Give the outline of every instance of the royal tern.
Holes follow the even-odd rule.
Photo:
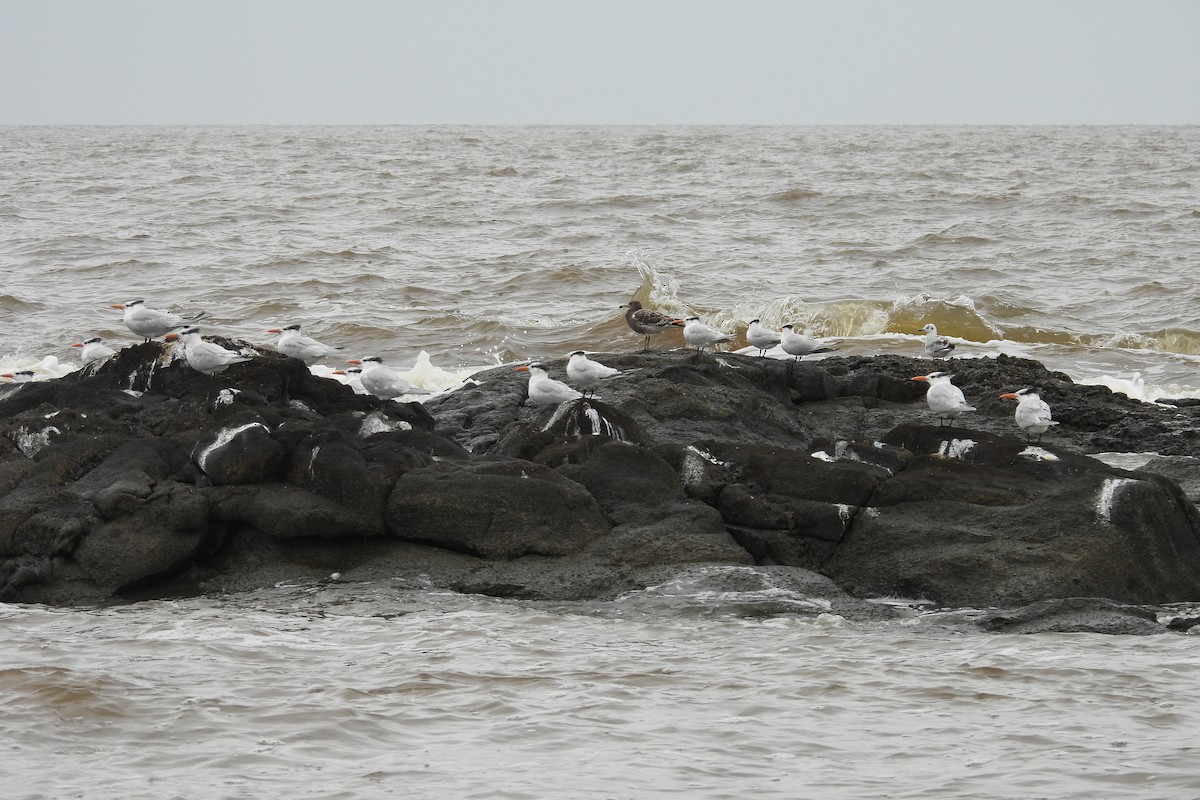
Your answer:
[[[429,395],[430,391],[418,387],[401,377],[399,373],[383,365],[381,357],[372,356],[361,359],[351,359],[347,363],[360,365],[362,369],[360,380],[363,388],[368,393],[380,399],[391,399],[405,395]]]
[[[113,304],[109,307],[124,311],[124,323],[134,333],[143,337],[145,341],[168,334],[173,330],[187,325],[204,317],[206,312],[187,317],[146,307],[144,300],[138,299],[122,304]]]
[[[925,353],[931,358],[943,358],[949,356],[956,346],[946,336],[939,336],[935,325],[931,323],[927,323],[921,330],[925,335],[923,346]]]
[[[20,370],[15,372],[0,373],[0,377],[9,379],[19,383],[34,381],[36,378],[36,373],[31,370]]]
[[[115,351],[102,343],[101,337],[92,337],[81,342],[75,343],[70,346],[82,348],[81,360],[84,365],[107,358],[115,354]]]
[[[279,351],[285,355],[299,359],[310,366],[320,359],[327,356],[339,348],[328,345],[300,333],[301,326],[297,323],[280,328],[268,329],[267,333],[275,333],[280,335],[276,346]]]
[[[519,366],[515,370],[529,372],[528,393],[530,402],[538,406],[557,405],[562,403],[581,399],[583,395],[563,382],[550,378],[543,364],[536,362]]]
[[[965,412],[977,410],[966,402],[963,392],[950,382],[952,375],[940,372],[934,372],[927,375],[912,377],[913,381],[927,382],[929,386],[926,397],[929,408],[939,417],[939,424],[948,424],[952,427],[953,420]]]
[[[366,390],[363,388],[361,379],[362,369],[359,367],[353,367],[345,370],[334,370],[331,374],[344,377],[340,381],[351,388],[357,394],[367,394]]]
[[[757,348],[761,357],[765,356],[766,351],[780,344],[782,337],[782,333],[762,326],[759,319],[755,319],[750,322],[746,332],[746,338],[750,345]]]
[[[704,323],[700,322],[699,317],[692,316],[686,319],[683,334],[685,342],[700,351],[720,343],[732,341],[734,337]]]
[[[650,336],[661,332],[673,326],[678,327],[683,326],[684,322],[656,311],[643,308],[640,301],[633,300],[623,307],[627,309],[625,315],[626,322],[632,331],[644,335],[644,351],[650,351]]]
[[[794,332],[794,326],[789,324],[782,327],[780,345],[783,350],[794,357],[798,361],[805,355],[836,350],[836,347]]]
[[[1053,420],[1050,406],[1035,392],[1028,388],[1012,393],[1007,393],[1000,395],[1000,399],[1018,400],[1018,404],[1015,411],[1015,423],[1027,434],[1027,440],[1031,438],[1031,434],[1037,434],[1039,444],[1041,437],[1050,427],[1059,423]]]
[[[213,374],[224,371],[229,365],[250,361],[250,357],[244,356],[237,352],[229,350],[214,343],[203,340],[197,328],[192,327],[178,332],[178,336],[182,343],[185,360],[190,367],[205,374]]]
[[[621,375],[622,371],[589,359],[583,351],[575,351],[570,355],[566,369],[568,379],[583,391],[585,395],[592,396],[596,388],[601,382]]]

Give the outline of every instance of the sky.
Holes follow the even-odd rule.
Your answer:
[[[1200,2],[1193,0],[101,0],[0,0],[0,124],[1200,124]]]

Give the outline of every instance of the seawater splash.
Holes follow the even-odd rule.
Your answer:
[[[642,251],[637,249],[626,251],[625,257],[636,269],[640,277],[640,285],[631,298],[640,301],[644,307],[679,316],[691,315],[696,310],[680,299],[680,287],[678,281],[671,275],[658,269],[651,265]]]

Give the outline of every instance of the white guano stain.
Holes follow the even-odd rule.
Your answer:
[[[218,393],[214,404],[218,406],[225,405],[230,405],[234,403],[237,395],[241,393],[237,388],[225,388]]]
[[[1038,461],[1060,461],[1058,456],[1040,447],[1034,446],[1028,446],[1017,455],[1025,457],[1032,458]]]
[[[937,455],[940,457],[946,457],[958,459],[962,459],[977,443],[973,440],[964,440],[955,439],[942,442]]]
[[[57,427],[49,426],[37,432],[31,432],[24,428],[19,429],[14,440],[17,447],[27,458],[31,458],[47,446],[51,435],[62,433]]]
[[[206,463],[209,456],[215,451],[228,444],[239,434],[251,428],[257,427],[269,431],[266,425],[259,422],[254,422],[235,428],[225,429],[219,432],[216,439],[212,444],[205,448],[196,456],[195,460],[202,470],[206,471]]]
[[[1106,478],[1099,492],[1095,506],[1097,515],[1106,522],[1111,523],[1111,515],[1116,503],[1117,496],[1124,486],[1139,482],[1133,479],[1121,478]]]
[[[683,461],[680,474],[681,480],[684,485],[694,485],[703,481],[707,473],[705,462],[714,466],[723,468],[728,466],[727,462],[720,461],[711,454],[690,444],[685,448]]]
[[[824,451],[815,451],[809,455],[816,460],[833,463],[836,459],[828,453]]]

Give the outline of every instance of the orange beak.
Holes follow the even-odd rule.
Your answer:
[[[83,343],[81,342],[77,342],[79,343],[74,343],[69,346],[74,347],[78,347],[82,348],[83,347]]]
[[[282,330],[278,328],[274,328],[270,329],[266,329],[268,330],[265,332],[271,333],[275,333],[277,334],[282,332]]]
[[[925,376],[916,376],[909,379],[913,381],[928,382],[928,378]]]
[[[175,341],[179,339],[178,334],[172,333],[168,333],[163,337],[164,341]]]
[[[515,368],[516,371],[529,371],[529,367],[526,365],[522,365]]]
[[[121,304],[115,304],[108,307],[119,310],[124,310],[125,306]]]
[[[6,378],[10,378],[10,379],[14,377],[12,373],[0,373],[0,377]]]
[[[331,374],[338,375],[346,375],[347,373],[343,370],[336,370],[331,373]]]
[[[687,322],[681,319],[674,319],[671,324],[674,326],[685,327]]]
[[[998,399],[1020,400],[1017,394],[1013,393],[1006,393],[1001,395],[1000,395]]]
[[[357,359],[352,359],[345,362],[349,364],[361,365],[361,360]]]

